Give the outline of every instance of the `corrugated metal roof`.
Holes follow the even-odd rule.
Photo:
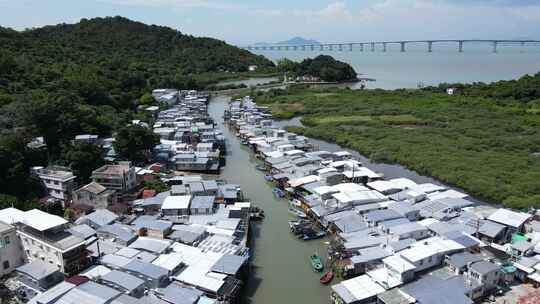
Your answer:
[[[58,270],[54,265],[44,262],[40,260],[36,260],[29,263],[25,264],[15,269],[19,272],[27,275],[37,280],[40,280],[58,271]]]
[[[144,275],[153,279],[159,279],[164,276],[168,276],[168,270],[153,264],[140,261],[136,260],[133,260],[123,267],[125,270],[135,272]]]
[[[121,294],[120,292],[112,288],[107,287],[90,281],[79,286],[71,290],[66,294],[58,300],[57,304],[104,304],[110,301]]]
[[[247,261],[248,257],[242,256],[225,254],[212,266],[211,271],[232,275],[236,275],[239,270]]]
[[[114,270],[101,277],[102,281],[107,281],[117,285],[127,290],[127,291],[131,291],[138,288],[145,283],[144,281],[134,276],[124,272]]]

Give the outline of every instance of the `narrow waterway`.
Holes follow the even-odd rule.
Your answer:
[[[326,240],[300,241],[289,232],[288,220],[292,219],[288,212],[287,201],[275,198],[271,191],[272,186],[264,180],[263,173],[255,169],[256,161],[247,147],[241,145],[235,134],[222,124],[222,115],[231,98],[223,96],[219,96],[212,99],[209,105],[209,113],[214,119],[227,139],[227,154],[226,165],[222,170],[220,178],[225,179],[229,182],[240,184],[246,196],[251,202],[264,209],[266,217],[263,222],[252,224],[251,241],[252,264],[251,273],[246,288],[245,303],[264,304],[287,303],[300,303],[321,304],[329,302],[330,288],[319,283],[320,274],[313,271],[307,258],[316,251],[326,258]]]

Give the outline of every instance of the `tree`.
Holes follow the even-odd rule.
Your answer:
[[[151,151],[160,141],[158,136],[149,129],[138,125],[128,125],[118,130],[118,131],[115,137],[114,147],[116,152],[120,158],[137,163],[142,163],[147,161]]]
[[[92,171],[102,166],[105,162],[103,158],[102,159],[103,152],[101,148],[95,145],[88,143],[79,143],[66,146],[64,153],[64,159],[77,177],[80,185],[90,182]]]
[[[141,96],[140,100],[140,104],[143,105],[152,105],[154,103],[154,99],[152,95],[149,93],[145,93],[145,94]]]
[[[170,190],[169,186],[163,182],[159,180],[153,180],[149,181],[145,181],[144,184],[144,188],[147,189],[155,190],[158,193],[164,192]]]

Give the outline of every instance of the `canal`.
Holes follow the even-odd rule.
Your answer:
[[[263,179],[264,173],[255,169],[256,161],[247,147],[241,145],[235,134],[222,124],[222,115],[231,98],[223,96],[213,97],[209,105],[209,112],[223,132],[227,140],[227,154],[226,165],[222,170],[220,178],[232,183],[240,184],[246,197],[254,204],[264,209],[266,217],[262,222],[252,224],[250,248],[252,256],[252,266],[250,276],[245,289],[246,294],[244,303],[264,304],[287,303],[305,303],[316,304],[329,303],[330,287],[321,285],[319,281],[321,274],[313,271],[307,258],[316,251],[326,257],[326,240],[300,241],[289,232],[288,220],[293,219],[288,212],[287,201],[275,198],[271,191],[272,186]]]

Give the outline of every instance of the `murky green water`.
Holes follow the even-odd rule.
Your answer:
[[[244,192],[251,202],[264,209],[266,217],[264,221],[252,225],[252,235],[250,247],[253,256],[251,274],[247,283],[245,303],[265,304],[308,303],[313,304],[329,302],[330,288],[319,283],[320,274],[313,271],[307,257],[317,250],[321,255],[326,255],[324,240],[300,241],[289,232],[287,221],[293,218],[288,213],[287,202],[274,197],[271,191],[272,186],[264,180],[263,173],[255,169],[255,160],[247,148],[242,146],[234,134],[226,126],[221,124],[223,112],[229,101],[229,97],[214,97],[209,105],[209,113],[219,125],[228,141],[227,165],[222,169],[221,177],[231,183],[237,183],[241,185]]]

